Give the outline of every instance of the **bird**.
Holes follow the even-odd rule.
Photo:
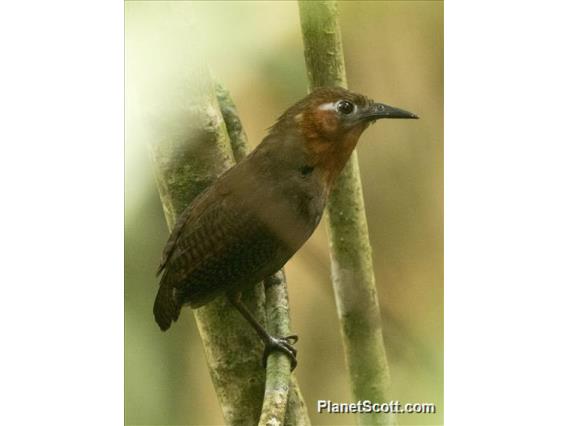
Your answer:
[[[225,172],[189,204],[179,217],[164,247],[157,274],[161,277],[153,309],[154,318],[161,330],[166,331],[179,317],[182,307],[198,308],[224,295],[251,325],[264,343],[264,364],[269,353],[275,350],[283,352],[291,359],[292,370],[297,365],[295,344],[299,336],[272,336],[253,316],[241,300],[241,292],[248,287],[264,280],[282,268],[310,237],[320,222],[333,184],[347,162],[364,130],[379,119],[418,119],[413,113],[381,103],[341,87],[320,87],[287,109],[268,130],[268,134],[248,156]]]

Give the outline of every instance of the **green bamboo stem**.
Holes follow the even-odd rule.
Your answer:
[[[166,131],[159,142],[151,146],[158,186],[170,231],[177,218],[193,198],[227,168],[234,164],[228,136],[217,102],[214,89],[205,67],[199,67],[194,62],[192,72],[192,86],[198,86],[187,90],[191,105],[184,109],[185,131],[179,131],[180,123],[171,123],[172,127]],[[253,331],[223,296],[199,309],[193,311],[203,343],[210,374],[227,424],[236,425],[251,425],[260,416],[265,374],[261,367],[262,347]],[[264,299],[261,285],[243,295],[244,302],[262,322],[264,315]]]
[[[291,364],[289,358],[280,352],[275,352],[269,355],[267,362],[265,387],[263,403],[259,425],[310,425],[306,407],[298,385],[291,373]],[[285,336],[290,334],[288,299],[286,279],[283,270],[266,279],[264,285],[266,321],[268,330],[272,335]],[[228,91],[218,83],[216,87],[217,96],[230,139],[233,153],[237,162],[245,158],[248,153],[247,137],[233,102]]]
[[[221,111],[228,133],[234,158],[236,162],[240,162],[249,154],[248,139],[234,103],[228,90],[218,83],[216,85],[216,94]]]
[[[136,97],[141,137],[149,146],[157,185],[169,230],[192,199],[234,163],[229,139],[208,69],[200,54],[195,35],[187,21],[188,11],[187,4],[175,3],[162,7],[157,3],[144,2],[136,4],[132,11],[133,28],[129,54],[137,72],[130,77],[131,91]],[[224,423],[231,425],[250,425],[256,423],[260,415],[264,390],[265,373],[261,364],[263,347],[255,333],[224,297],[219,298],[198,310],[182,309],[180,321],[185,321],[193,312],[203,344],[207,365],[224,418]],[[244,301],[260,321],[264,321],[264,291],[260,284],[243,295]],[[179,364],[176,369],[183,375],[184,366]],[[163,339],[174,337],[166,334]]]
[[[269,355],[267,362],[265,395],[259,426],[270,425],[309,425],[310,423],[305,405],[296,382],[291,380],[291,361],[284,353],[274,352]],[[266,308],[268,330],[270,334],[278,336],[286,336],[290,334],[288,297],[285,276],[283,270],[265,280]],[[293,414],[298,411],[305,414],[301,416]]]
[[[350,376],[353,400],[370,400],[374,402],[390,402],[390,375],[383,338],[379,306],[375,283],[369,238],[356,150],[338,179],[331,193],[328,205],[327,226],[330,242],[333,287],[340,321],[347,365]],[[298,1],[305,52],[305,59],[310,89],[323,86],[347,86],[340,28],[337,19],[337,3],[333,1]],[[372,425],[387,425],[396,423],[394,414],[358,414],[359,424]]]

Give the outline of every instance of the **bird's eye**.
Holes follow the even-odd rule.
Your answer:
[[[337,106],[337,110],[341,113],[346,115],[352,113],[354,110],[354,104],[348,101],[343,100],[338,102]]]

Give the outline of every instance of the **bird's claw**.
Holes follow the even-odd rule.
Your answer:
[[[272,351],[277,350],[286,354],[289,358],[291,362],[291,371],[293,371],[297,365],[297,358],[296,360],[297,350],[293,346],[298,340],[298,335],[290,335],[283,337],[270,337],[269,341],[265,345],[265,349],[263,359],[263,365],[266,369],[267,361],[268,357]]]

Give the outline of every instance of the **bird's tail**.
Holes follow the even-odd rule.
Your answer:
[[[154,304],[153,311],[155,320],[162,331],[166,331],[170,327],[171,323],[176,321],[179,317],[181,306],[176,300],[173,288],[167,285],[162,284],[159,288]]]

